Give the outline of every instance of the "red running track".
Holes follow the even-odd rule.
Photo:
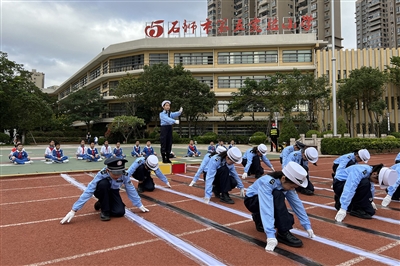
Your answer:
[[[275,252],[265,252],[264,247],[266,238],[264,233],[257,232],[239,195],[239,189],[232,190],[235,205],[228,205],[221,203],[215,198],[210,199],[216,206],[207,205],[193,197],[204,197],[203,182],[199,181],[196,187],[188,186],[197,169],[197,165],[188,166],[186,174],[168,176],[173,189],[163,189],[163,183],[154,179],[161,188],[143,194],[142,202],[151,211],[145,214],[132,206],[125,193],[121,192],[124,201],[132,212],[149,222],[184,241],[188,247],[192,247],[213,258],[221,264],[238,265],[389,265],[400,265],[400,202],[392,202],[387,209],[380,206],[381,199],[374,199],[379,208],[376,216],[390,219],[389,222],[376,219],[364,220],[347,215],[343,224],[334,222],[336,211],[332,209],[334,202],[331,188],[331,169],[333,158],[320,158],[317,167],[311,165],[310,170],[311,179],[316,187],[316,195],[310,196],[300,195],[309,214],[313,229],[320,242],[300,235],[305,245],[301,248],[294,248],[279,244]],[[195,265],[204,264],[199,259],[144,228],[142,224],[130,220],[125,217],[114,218],[109,222],[100,222],[98,213],[93,208],[96,199],[91,199],[77,214],[70,224],[60,225],[59,221],[65,216],[82,191],[57,174],[20,178],[8,178],[0,179],[0,233],[1,237],[0,252],[0,265],[43,265],[48,264],[67,265],[92,265],[107,264],[130,265]],[[394,162],[394,154],[373,156],[369,164],[382,163],[389,166]],[[69,176],[86,186],[92,180],[92,176],[86,173],[74,173]],[[296,218],[293,232],[305,233],[303,229]],[[377,188],[375,197],[381,198],[385,197],[385,192]],[[247,188],[254,179],[250,177],[243,182]],[[276,170],[280,169],[279,161],[272,161]],[[237,170],[241,174],[244,168],[239,166]],[[230,208],[224,210],[220,206]],[[360,252],[366,252],[363,257]],[[235,214],[231,210],[240,212]]]

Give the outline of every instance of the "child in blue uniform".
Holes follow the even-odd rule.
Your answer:
[[[234,204],[234,202],[230,197],[228,192],[237,186],[240,190],[240,196],[244,197],[244,188],[243,184],[238,175],[234,166],[234,163],[240,164],[242,160],[242,153],[237,147],[233,147],[227,151],[217,154],[210,158],[208,165],[207,176],[205,186],[205,195],[204,202],[209,203],[213,191],[217,198],[220,198],[220,201],[226,203],[230,204]]]
[[[194,144],[193,140],[190,140],[190,142],[188,146],[187,155],[189,157],[198,157],[202,154],[201,153]]]
[[[398,174],[398,177],[395,183],[394,184],[389,186],[386,190],[387,194],[383,200],[381,205],[384,207],[386,207],[390,204],[391,200],[399,200],[400,192],[400,163],[396,163],[395,165],[391,166],[391,169],[396,170]]]
[[[251,148],[247,150],[243,156],[243,159],[242,164],[245,168],[244,167],[244,172],[242,175],[242,179],[245,179],[253,173],[254,173],[256,179],[263,175],[264,175],[264,170],[261,166],[260,159],[269,167],[270,167],[272,171],[275,171],[274,168],[269,160],[266,156],[267,152],[267,148],[265,144],[261,144],[256,147]]]
[[[17,143],[16,151],[11,155],[11,161],[15,164],[28,164],[33,163],[28,154],[24,149],[22,144],[21,143]]]
[[[113,157],[113,155],[111,147],[109,144],[108,140],[105,140],[104,143],[101,148],[100,152],[101,156],[102,156],[107,159],[111,157]]]
[[[87,148],[87,162],[93,162],[102,161],[102,160],[99,153],[98,152],[97,148],[95,148],[95,145],[93,141],[92,141],[89,148]]]
[[[293,227],[294,221],[293,215],[289,213],[285,203],[285,198],[299,219],[301,224],[308,233],[309,237],[315,237],[311,224],[303,205],[295,190],[298,186],[306,187],[308,182],[307,177],[307,172],[298,164],[294,162],[290,162],[280,171],[274,172],[268,175],[263,176],[255,181],[247,190],[244,202],[247,209],[252,212],[252,216],[256,226],[257,231],[265,232],[267,236],[267,244],[265,249],[272,252],[279,242],[294,247],[300,247],[303,245],[302,241],[291,234],[290,231]],[[275,227],[278,230],[276,235]]]
[[[52,161],[53,152],[55,144],[54,140],[51,140],[48,147],[46,148],[45,153],[45,157],[46,161]]]
[[[157,177],[162,181],[171,189],[171,186],[164,174],[163,174],[159,168],[158,159],[155,155],[151,155],[146,158],[144,157],[137,158],[134,163],[130,166],[127,172],[128,176],[132,176],[134,178],[139,181],[138,188],[139,193],[146,191],[152,191],[156,188],[153,180],[150,175],[153,170]]]
[[[65,163],[69,162],[68,157],[63,154],[63,150],[61,149],[60,144],[59,142],[55,142],[55,149],[53,149],[52,156],[52,158],[53,162],[58,163]]]
[[[141,151],[140,142],[138,141],[136,141],[135,146],[134,144],[133,149],[131,153],[132,157],[140,157],[142,156]]]
[[[87,147],[85,145],[85,140],[82,139],[80,143],[80,145],[77,149],[76,154],[76,158],[79,160],[87,160],[88,158]]]
[[[72,209],[59,223],[64,224],[65,222],[69,223],[77,211],[81,209],[87,201],[91,199],[93,195],[98,199],[94,206],[95,210],[101,210],[100,217],[101,221],[109,221],[111,217],[122,217],[125,213],[125,205],[122,200],[119,191],[123,183],[127,194],[133,205],[139,208],[143,212],[148,212],[149,210],[144,207],[138,194],[131,182],[130,178],[125,171],[125,163],[129,161],[124,159],[110,158],[104,161],[107,166],[97,173],[93,180],[89,184],[78,200],[73,204]]]
[[[151,145],[151,141],[148,140],[146,143],[146,145],[143,149],[142,151],[142,155],[145,157],[147,157],[151,155],[156,155],[156,153]]]
[[[348,212],[352,215],[364,219],[371,219],[377,209],[375,204],[373,201],[375,189],[373,184],[375,183],[379,184],[381,188],[386,188],[395,183],[398,175],[396,171],[387,167],[383,167],[383,164],[373,166],[356,164],[351,166],[342,171],[336,173],[333,185],[335,203],[335,207],[338,211],[335,218],[335,221],[342,222]]]
[[[193,186],[197,181],[199,178],[201,173],[203,173],[203,178],[205,182],[208,168],[208,164],[210,160],[214,155],[219,154],[222,152],[226,151],[226,149],[224,147],[220,146],[216,149],[216,151],[211,153],[207,153],[207,154],[202,161],[199,168],[189,186]]]
[[[163,163],[172,163],[169,159],[169,155],[172,149],[172,124],[179,124],[179,120],[176,119],[183,113],[183,108],[181,107],[178,112],[170,112],[170,106],[171,102],[167,100],[164,100],[161,105],[163,107],[163,111],[159,114],[161,127],[160,134],[161,154]]]
[[[127,156],[124,154],[123,155],[123,150],[120,146],[120,142],[118,142],[117,141],[116,146],[113,151],[113,156],[117,158],[123,159]]]
[[[213,141],[211,141],[209,146],[208,147],[207,151],[208,153],[212,153],[216,151],[216,148]]]

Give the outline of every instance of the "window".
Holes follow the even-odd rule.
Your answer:
[[[214,53],[211,52],[207,53],[176,53],[174,56],[174,64],[176,65],[180,64],[185,65],[212,65],[213,63],[213,54]]]
[[[312,54],[311,50],[284,50],[282,55],[284,64],[285,63],[292,62],[312,62]]]
[[[296,106],[291,110],[294,112],[308,112],[309,106],[309,101],[305,100],[306,101],[299,101]]]
[[[260,76],[222,76],[218,77],[218,88],[240,88],[244,85],[244,81],[248,78],[259,82],[265,80],[269,78],[268,76],[264,75]]]
[[[110,73],[119,72],[124,72],[136,69],[142,69],[144,65],[144,56],[145,55],[142,54],[138,55],[126,57],[114,59],[109,60],[110,64],[110,68],[109,69]]]
[[[168,53],[163,53],[161,54],[150,54],[149,57],[149,64],[150,66],[156,64],[163,63],[168,64]]]
[[[209,89],[213,89],[213,77],[211,76],[194,76],[194,78],[195,78],[201,82],[202,83],[208,84],[207,85],[211,88]]]
[[[228,107],[229,101],[218,101],[217,105],[218,109],[218,111],[219,113],[223,113],[227,111],[228,109]]]
[[[261,51],[239,52],[219,52],[218,55],[218,64],[242,64],[265,63],[277,63],[278,61],[278,52],[275,50],[271,51]]]
[[[100,76],[100,66],[98,66],[98,67],[90,72],[89,77],[89,81],[91,81],[95,79]]]
[[[110,103],[109,106],[109,117],[114,117],[118,116],[125,115],[127,114],[126,110],[126,106],[124,104],[116,103]]]
[[[103,64],[103,74],[107,74],[108,72],[108,61],[105,61]]]

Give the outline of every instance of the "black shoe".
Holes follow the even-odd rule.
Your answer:
[[[137,190],[138,194],[139,193],[145,192],[144,191],[142,184],[139,184]]]
[[[110,215],[109,214],[105,212],[101,212],[100,217],[101,221],[109,221],[110,219]]]
[[[399,201],[400,199],[399,197],[395,198],[397,197],[391,197],[393,198],[390,200],[394,200]]]
[[[360,218],[365,219],[372,219],[372,216],[364,211],[365,210],[358,209],[360,210],[352,210],[350,213],[350,215]]]
[[[314,192],[308,189],[303,188],[305,189],[301,189],[299,192],[306,195],[313,195],[314,193]]]
[[[222,202],[229,204],[234,204],[234,202],[230,197],[228,193],[221,193],[220,200]]]
[[[97,201],[94,205],[94,209],[97,211],[99,211],[101,209],[101,205],[100,201]]]
[[[277,238],[278,242],[285,244],[292,247],[301,247],[303,244],[301,240],[292,235],[290,231],[289,231],[282,233],[278,232],[277,234]]]
[[[220,198],[220,192],[217,191],[215,187],[213,187],[212,191],[214,194],[216,198]]]
[[[167,163],[173,164],[172,163],[168,157],[167,159]]]
[[[253,213],[252,216],[253,221],[255,222],[256,230],[259,232],[264,232],[264,230],[261,220],[260,222],[261,218],[259,215],[260,214],[257,214]]]

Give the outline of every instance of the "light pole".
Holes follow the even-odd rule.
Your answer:
[[[331,28],[332,48],[331,46],[332,52],[332,81],[332,92],[333,120],[333,136],[337,136],[337,128],[336,107],[336,68],[335,47],[335,33],[334,12],[334,0],[331,0]]]

